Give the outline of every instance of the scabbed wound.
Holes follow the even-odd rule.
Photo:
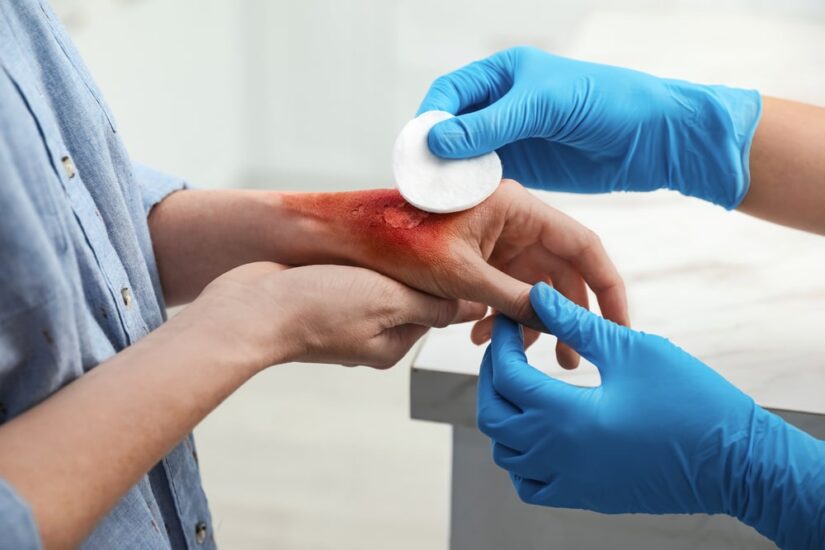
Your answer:
[[[446,213],[462,211],[474,207],[495,192],[502,178],[502,167],[498,155],[494,152],[468,159],[449,160],[437,157],[431,153],[427,142],[429,130],[437,123],[453,117],[450,113],[439,111],[429,111],[406,123],[395,143],[393,155],[393,167],[396,186],[406,201],[422,210],[435,213]]]

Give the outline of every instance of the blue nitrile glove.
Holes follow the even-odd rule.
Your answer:
[[[619,191],[649,191],[665,187],[733,209],[749,190],[749,149],[761,110],[761,98],[757,91],[693,84],[688,82],[663,79],[629,69],[583,62],[552,55],[529,46],[509,49],[440,77],[433,83],[418,111],[442,110],[461,116],[435,125],[429,133],[429,147],[434,154],[445,158],[466,158],[497,150],[503,163],[504,175],[529,186],[552,190],[592,193]]]
[[[706,365],[662,337],[638,332],[605,320],[571,302],[542,282],[531,290],[532,306],[548,330],[598,367],[602,385],[592,388],[576,387],[537,371],[526,362],[520,327],[500,315],[495,320],[491,342],[481,368],[478,391],[478,426],[493,442],[493,459],[509,472],[519,496],[528,503],[609,513],[700,513],[733,515],[785,548],[825,548],[825,444],[764,409]]]

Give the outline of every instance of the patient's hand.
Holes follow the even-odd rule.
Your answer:
[[[283,205],[295,214],[317,224],[313,231],[318,235],[317,252],[308,262],[347,263],[368,267],[434,295],[481,302],[534,329],[544,328],[530,306],[529,295],[532,284],[538,281],[547,281],[568,298],[587,308],[587,285],[596,293],[603,316],[622,324],[629,324],[623,283],[596,234],[534,196],[513,180],[504,180],[497,191],[483,203],[468,211],[451,214],[429,214],[407,204],[395,190],[371,190],[337,193],[283,194]],[[563,345],[556,349],[561,366],[572,368],[578,364],[578,356]],[[475,340],[482,341],[485,329],[483,323],[475,332]]]

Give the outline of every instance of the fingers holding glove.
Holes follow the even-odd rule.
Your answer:
[[[545,374],[527,363],[520,327],[501,315],[495,320],[491,342],[481,368],[478,390],[478,427],[493,441],[493,461],[510,472],[517,493],[526,503],[610,513],[723,513],[738,517],[784,547],[803,547],[823,532],[821,491],[825,489],[825,443],[792,427],[760,406],[713,370],[664,338],[632,330],[603,319],[575,304],[545,284],[537,284],[531,292],[532,307],[547,329],[597,366],[602,381],[598,387],[577,387]]]

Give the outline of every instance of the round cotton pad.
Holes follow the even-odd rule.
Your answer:
[[[444,111],[428,111],[407,123],[401,131],[395,143],[393,155],[393,168],[396,185],[400,193],[407,202],[422,210],[435,213],[457,212],[471,208],[482,202],[496,190],[502,178],[502,166],[498,155],[494,152],[468,159],[450,160],[441,159],[430,152],[428,145],[428,131],[437,123],[454,116]]]

